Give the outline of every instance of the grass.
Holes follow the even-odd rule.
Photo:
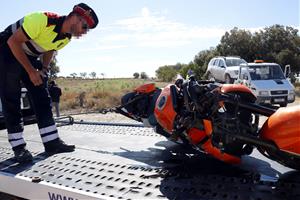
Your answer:
[[[67,111],[77,109],[92,110],[96,110],[104,108],[108,108],[120,105],[120,101],[122,96],[127,93],[131,91],[138,86],[147,83],[153,82],[155,81],[136,79],[107,79],[103,80],[99,79],[65,79],[61,78],[56,80],[56,81],[62,90],[62,94],[60,106],[62,111]],[[300,101],[300,86],[296,84],[296,101]],[[162,87],[168,84],[167,83],[155,82],[157,87]]]
[[[138,86],[147,83],[153,82],[155,81],[150,81],[138,79],[107,79],[103,80],[97,79],[61,79],[63,78],[55,80],[62,90],[62,95],[60,105],[61,111],[66,111],[76,109],[81,109],[94,110],[116,106],[120,104],[121,97],[125,94],[131,91]],[[159,82],[155,84],[158,87],[162,87],[167,84]]]

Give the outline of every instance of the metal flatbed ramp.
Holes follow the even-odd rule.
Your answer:
[[[60,135],[66,142],[76,144],[76,152],[59,154],[48,157],[43,153],[43,149],[36,125],[25,126],[25,137],[28,149],[34,154],[34,163],[25,165],[19,165],[12,160],[13,153],[10,149],[7,139],[5,130],[0,131],[0,191],[28,199],[76,200],[85,199],[206,199],[267,200],[300,199],[300,173],[282,166],[263,157],[256,151],[250,156],[244,157],[241,165],[233,166],[220,162],[205,155],[197,154],[187,147],[170,142],[158,135],[148,128],[124,126],[94,125],[76,125],[60,127],[59,131]]]

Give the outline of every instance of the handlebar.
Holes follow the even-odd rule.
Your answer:
[[[197,111],[203,113],[207,116],[211,114],[216,110],[219,105],[219,102],[223,101],[224,102],[246,109],[254,113],[260,114],[266,116],[270,116],[277,111],[276,109],[270,108],[250,102],[246,102],[240,99],[235,95],[226,94],[218,92],[214,92],[214,88],[220,87],[216,84],[212,84],[214,81],[203,80],[197,81],[192,77],[188,82],[182,84],[183,95],[184,97],[184,102],[189,111],[191,111],[190,105],[190,101],[192,101]]]
[[[223,94],[220,95],[220,100],[231,104],[236,105],[242,108],[248,109],[250,111],[254,113],[260,114],[266,116],[270,116],[276,112],[276,109],[269,108],[261,105],[255,104],[257,103],[245,102],[241,101],[236,99],[236,98],[229,97],[229,95]]]

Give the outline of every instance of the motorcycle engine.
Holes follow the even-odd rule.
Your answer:
[[[213,145],[220,149],[224,152],[234,155],[239,156],[252,154],[253,146],[248,144],[236,138],[235,135],[240,135],[238,136],[244,135],[244,136],[248,135],[257,136],[258,122],[258,116],[254,116],[249,111],[241,109],[237,110],[228,106],[226,112],[222,111],[219,111],[216,117],[213,118],[213,128],[212,141]]]

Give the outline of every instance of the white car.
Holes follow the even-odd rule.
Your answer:
[[[209,80],[214,80],[227,83],[233,83],[237,78],[240,64],[246,64],[247,62],[243,59],[239,57],[235,57],[233,56],[229,57],[219,56],[220,57],[215,57],[211,59],[208,65],[206,72],[206,74]]]

